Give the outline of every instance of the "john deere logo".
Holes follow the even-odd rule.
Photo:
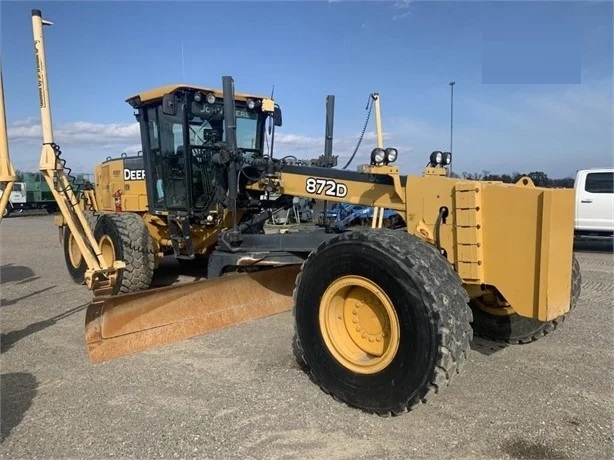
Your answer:
[[[136,170],[124,169],[124,180],[128,181],[137,180],[144,180],[145,178],[145,172],[143,169],[139,170]]]

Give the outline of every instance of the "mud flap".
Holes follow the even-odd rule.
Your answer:
[[[143,292],[120,295],[94,301],[88,306],[85,322],[85,331],[88,355],[92,364],[131,354],[227,327],[290,310],[292,306],[292,295],[300,264],[251,273],[232,274],[209,280],[148,290]]]

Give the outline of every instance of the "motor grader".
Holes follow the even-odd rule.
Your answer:
[[[237,111],[249,109],[247,100],[235,96],[233,78],[222,77],[222,91],[210,97],[198,87],[182,86],[142,93],[129,99],[141,126],[149,212],[153,218],[175,222],[177,233],[189,247],[190,226],[216,223],[207,269],[210,280],[110,296],[121,272],[135,268],[135,255],[151,265],[154,248],[142,216],[132,213],[101,214],[92,230],[69,188],[56,190],[61,212],[87,262],[86,283],[95,295],[85,314],[86,345],[91,362],[99,362],[291,309],[294,332],[291,350],[314,382],[340,402],[381,415],[400,414],[424,402],[455,378],[463,367],[474,332],[494,339],[518,342],[533,340],[555,328],[576,305],[580,291],[580,270],[573,253],[574,199],[573,190],[537,188],[527,177],[515,184],[450,178],[447,167],[451,154],[435,151],[422,175],[403,175],[394,164],[398,150],[382,146],[381,119],[376,111],[377,144],[368,163],[353,171],[293,164],[285,159],[268,156],[237,141]],[[269,208],[255,203],[266,192],[372,206],[376,209],[371,229],[352,229],[339,233],[318,230],[269,235],[257,231]],[[41,11],[34,10],[32,15],[43,128],[42,172],[63,178],[65,174],[52,133],[42,31]],[[110,265],[104,259],[97,235],[112,237],[114,231],[130,236],[128,248]],[[192,122],[202,122],[204,117],[214,129],[221,122],[222,132],[210,146],[199,136],[192,137]],[[384,207],[401,213],[407,226],[401,229],[378,228]],[[260,99],[256,125],[279,116],[272,98]]]

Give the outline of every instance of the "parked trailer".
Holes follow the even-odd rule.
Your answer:
[[[45,209],[49,213],[59,212],[59,208],[47,183],[40,172],[33,173],[29,172],[18,173],[18,179],[14,184],[9,199],[9,201],[3,213],[3,217],[8,217],[12,212],[21,213],[28,210],[40,210]],[[75,189],[82,187],[84,183],[91,181],[91,175],[87,174],[76,174],[73,179],[72,184]],[[4,184],[0,184],[0,197],[4,191]]]

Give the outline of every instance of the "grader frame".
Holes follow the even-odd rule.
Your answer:
[[[553,329],[577,304],[581,274],[573,254],[573,190],[536,188],[527,177],[514,184],[461,180],[448,177],[439,151],[434,153],[422,176],[402,175],[393,163],[398,152],[381,146],[381,118],[377,117],[378,144],[371,154],[371,162],[354,171],[291,165],[282,160],[255,158],[248,163],[261,173],[247,185],[251,191],[314,198],[393,209],[402,214],[408,227],[395,230],[374,228],[340,233],[244,234],[235,217],[231,227],[221,230],[211,258],[212,266],[257,267],[272,258],[273,268],[215,277],[205,281],[115,296],[107,295],[118,271],[126,266],[121,260],[108,265],[66,178],[58,146],[53,141],[42,31],[42,25],[50,24],[34,9],[32,15],[43,130],[41,169],[51,186],[55,176],[61,188],[52,187],[64,219],[78,242],[88,266],[87,284],[95,296],[86,313],[86,341],[91,362],[98,362],[291,309],[294,321],[293,351],[297,360],[323,390],[351,406],[382,415],[400,414],[420,404],[452,380],[462,369],[472,337],[473,310],[489,315],[494,332],[486,327],[481,331],[505,339],[542,335]],[[236,145],[234,109],[223,111],[227,138],[215,161],[228,175],[227,208],[236,217],[237,187],[233,179],[246,160]],[[234,88],[232,77],[223,77],[224,107],[233,108]],[[171,95],[147,102],[154,105],[173,103]],[[522,330],[505,335],[504,327],[512,325]]]

